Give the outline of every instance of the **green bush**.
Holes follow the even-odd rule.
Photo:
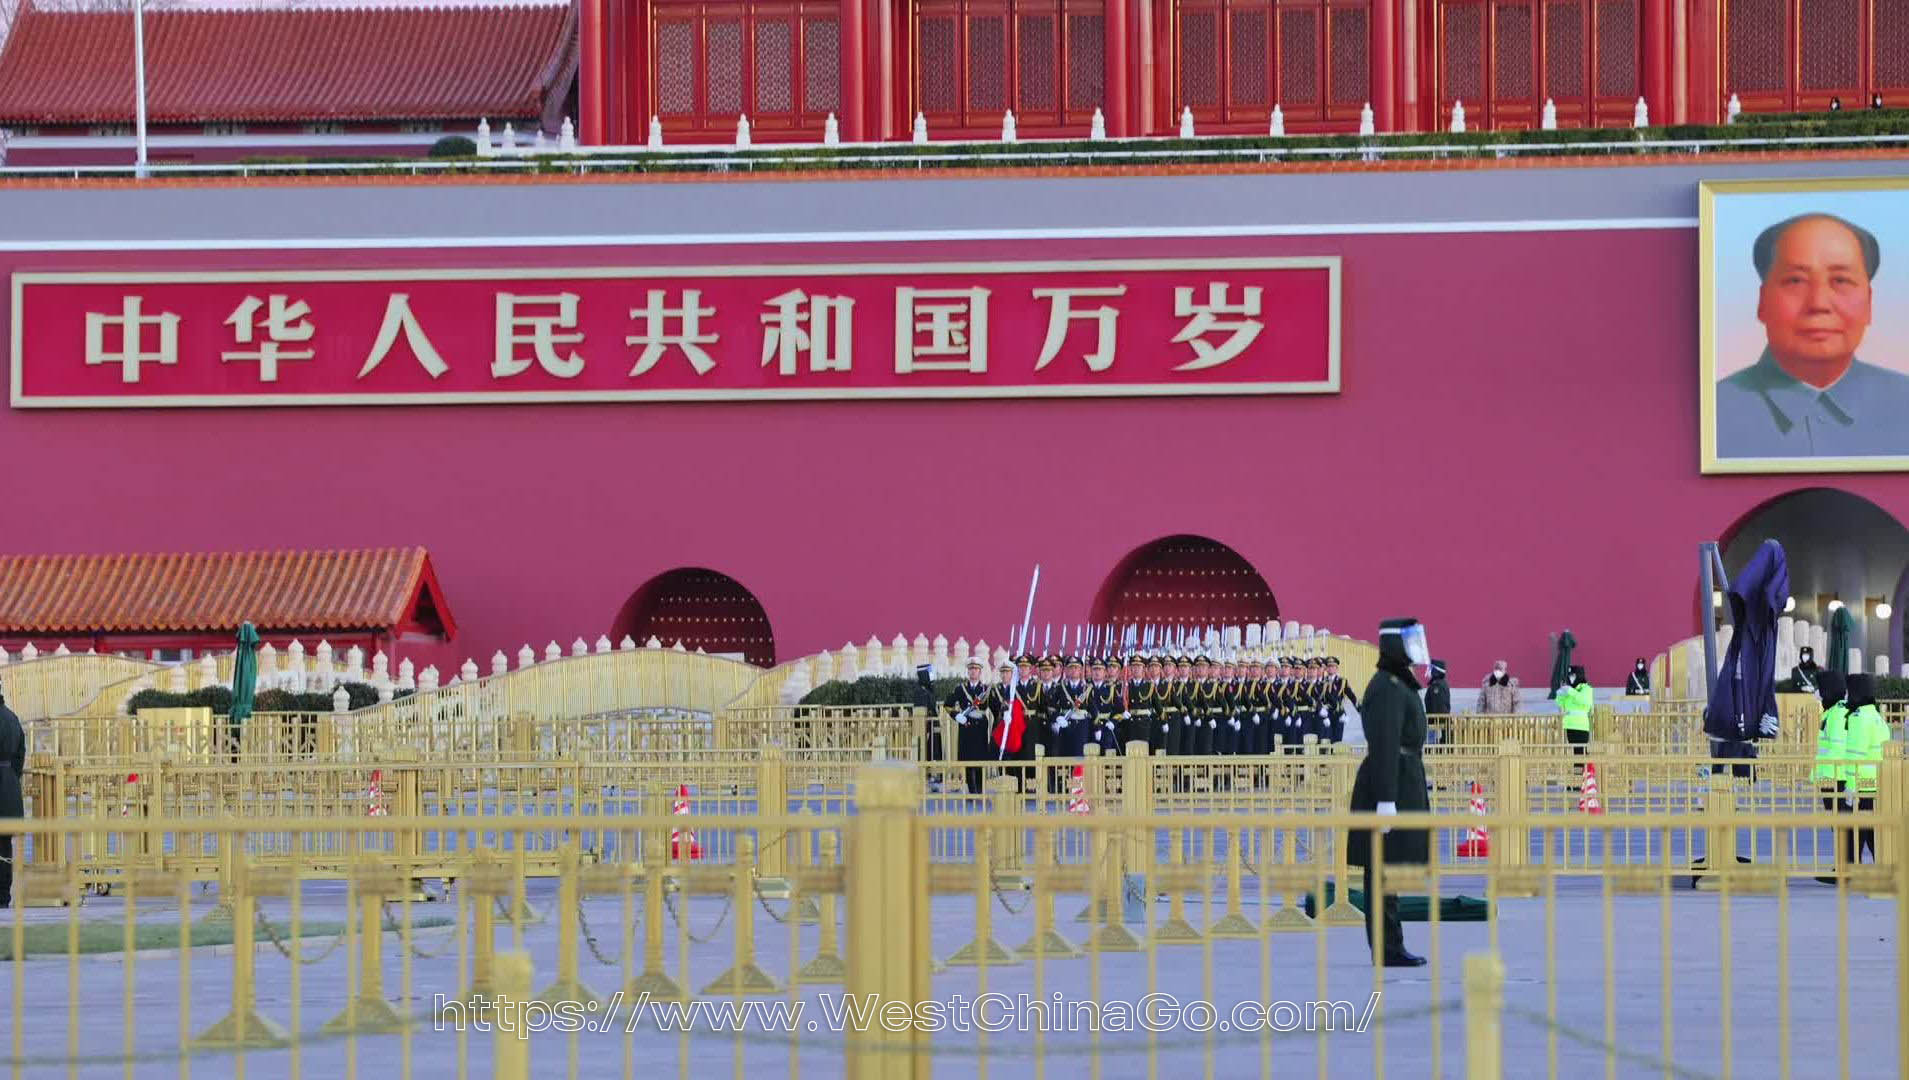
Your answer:
[[[460,135],[447,135],[437,140],[429,150],[429,158],[440,158],[469,157],[477,155],[476,143],[471,138]]]
[[[834,707],[883,705],[911,705],[915,702],[916,680],[912,677],[886,676],[864,676],[852,682],[833,680],[812,689],[798,704],[805,705]],[[934,680],[935,699],[938,705],[948,697],[962,680],[949,678]]]
[[[228,687],[218,685],[183,694],[154,689],[142,690],[128,700],[128,711],[135,713],[144,709],[169,708],[209,708],[217,715],[229,715],[232,703],[232,692]],[[334,709],[332,692],[295,693],[279,689],[268,689],[256,693],[253,708],[254,713],[329,713]],[[344,683],[353,710],[377,704],[377,688],[365,683]],[[410,691],[397,691],[393,697],[409,696]]]

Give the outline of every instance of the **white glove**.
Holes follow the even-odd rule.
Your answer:
[[[1055,722],[1051,725],[1052,729],[1057,734],[1067,726],[1067,721],[1063,719]]]
[[[1217,718],[1209,718],[1209,729],[1217,729],[1218,723]]]
[[[1240,721],[1236,718],[1229,719],[1229,723],[1232,729],[1237,732],[1241,729]]]
[[[1381,816],[1396,816],[1397,812],[1397,807],[1395,802],[1379,802],[1376,807],[1376,812]],[[1382,835],[1390,833],[1390,826],[1381,830]]]
[[[1760,720],[1759,730],[1763,737],[1774,738],[1778,735],[1778,718],[1773,715],[1766,715]]]

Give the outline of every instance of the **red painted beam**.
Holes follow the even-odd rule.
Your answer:
[[[1398,75],[1401,59],[1397,44],[1400,0],[1372,0],[1370,53],[1368,69],[1372,74],[1370,92],[1376,130],[1381,133],[1398,131]]]
[[[1129,101],[1130,88],[1128,74],[1132,61],[1129,44],[1127,0],[1105,0],[1104,24],[1106,37],[1105,46],[1105,119],[1108,136],[1117,138],[1130,136]]]
[[[608,89],[605,74],[605,54],[607,42],[604,35],[605,17],[604,0],[582,0],[580,16],[580,88],[578,136],[583,145],[604,145],[606,132]]]
[[[1643,0],[1643,78],[1642,95],[1646,101],[1651,121],[1658,124],[1673,122],[1669,88],[1670,0]]]
[[[867,140],[866,105],[870,89],[867,73],[866,5],[863,0],[841,0],[841,19],[842,91],[841,95],[842,113],[838,118],[840,136],[844,142],[858,142]]]

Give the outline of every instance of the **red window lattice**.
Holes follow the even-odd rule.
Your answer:
[[[1909,88],[1909,4],[1887,3],[1876,5],[1874,18],[1873,47],[1874,89],[1886,91]]]
[[[1175,121],[1183,107],[1192,107],[1197,123],[1213,123],[1263,131],[1272,105],[1279,104],[1288,122],[1355,119],[1370,96],[1370,28],[1368,0],[1182,0],[1176,15],[1176,96],[1172,112]]]
[[[1584,25],[1584,5],[1576,0],[1559,0],[1545,6],[1545,29],[1546,95],[1555,101],[1581,98],[1586,91],[1585,75],[1587,63],[1587,38]]]
[[[1532,70],[1535,58],[1533,52],[1532,8],[1523,4],[1498,3],[1495,10],[1494,43],[1494,100],[1526,99],[1532,96]]]
[[[1448,107],[1453,102],[1472,101],[1475,105],[1482,105],[1486,60],[1486,13],[1483,3],[1446,4],[1443,13],[1441,64],[1441,102]]]
[[[1013,109],[1019,131],[1031,134],[1062,127],[1084,129],[1095,109],[1104,107],[1105,63],[1103,0],[922,0],[914,6],[912,39],[914,108],[924,113],[931,132],[998,133],[1006,110]]]
[[[1805,90],[1844,91],[1859,88],[1861,81],[1861,0],[1801,0],[1800,26],[1805,28],[1800,37],[1800,88]]]
[[[1726,25],[1727,43],[1727,89],[1739,93],[1786,90],[1788,86],[1786,56],[1789,47],[1786,21],[1788,4],[1783,0],[1729,0]]]
[[[1076,14],[1068,16],[1068,51],[1067,55],[1068,107],[1071,112],[1091,115],[1092,110],[1101,107],[1105,94],[1105,20],[1103,16],[1091,14]]]
[[[1277,16],[1281,30],[1279,45],[1279,99],[1285,109],[1291,110],[1309,105],[1317,106],[1321,102],[1319,43],[1320,12],[1316,8],[1280,9]]]
[[[657,4],[653,15],[654,101],[667,130],[699,136],[733,137],[739,116],[748,115],[753,133],[820,139],[827,114],[837,108],[841,97],[838,2],[786,2],[737,5],[666,0]]]
[[[1370,100],[1370,76],[1369,72],[1370,40],[1367,8],[1335,4],[1327,9],[1330,30],[1331,50],[1328,63],[1332,104],[1359,108]]]
[[[1596,33],[1598,68],[1597,89],[1601,98],[1635,101],[1642,93],[1639,76],[1638,10],[1635,0],[1599,0],[1596,6]]]

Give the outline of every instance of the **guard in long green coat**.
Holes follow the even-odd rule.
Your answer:
[[[1418,690],[1431,662],[1423,627],[1415,618],[1400,618],[1381,623],[1377,669],[1359,704],[1368,749],[1356,775],[1351,798],[1351,811],[1390,816],[1401,812],[1430,811],[1422,753],[1428,724]],[[1375,914],[1381,916],[1382,928],[1373,952],[1374,963],[1390,967],[1417,967],[1427,962],[1404,948],[1397,896],[1388,888],[1381,904],[1374,901],[1372,830],[1352,830],[1348,842],[1348,862],[1364,868],[1365,916],[1368,944],[1373,943]],[[1423,829],[1381,828],[1383,861],[1388,867],[1429,862],[1429,832]]]

